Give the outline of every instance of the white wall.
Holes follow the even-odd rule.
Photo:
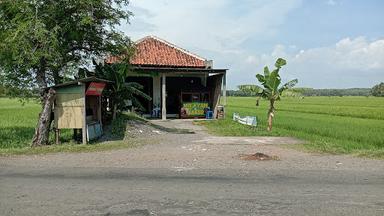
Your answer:
[[[161,108],[161,76],[154,76],[153,79],[153,94],[152,96],[153,100],[153,104],[155,108],[157,106]]]

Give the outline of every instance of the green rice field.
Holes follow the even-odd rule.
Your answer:
[[[255,107],[255,98],[239,97],[229,97],[226,109],[226,119],[202,123],[214,134],[228,136],[294,136],[308,142],[300,147],[309,151],[339,154],[353,154],[367,157],[384,158],[384,98],[368,97],[326,97],[284,98],[276,104],[277,110],[275,115],[273,131],[270,133],[266,131],[266,118],[268,106],[268,101],[261,101],[259,107]],[[40,109],[40,105],[32,101],[28,102],[23,105],[15,99],[0,98],[0,149],[15,149],[29,146]],[[242,115],[258,116],[258,128],[242,125],[231,120],[233,112],[237,112]],[[71,134],[68,133],[68,140]]]
[[[41,106],[34,100],[29,100],[22,103],[19,99],[0,98],[0,149],[11,149],[28,147],[31,143],[34,132],[35,127],[38,119],[38,115],[41,110]],[[72,137],[72,132],[69,130],[62,130],[61,141],[65,142],[69,142]],[[50,138],[53,143],[53,134]]]
[[[204,123],[212,133],[227,136],[256,136],[260,135],[273,136],[293,136],[307,141],[307,144],[302,145],[303,148],[310,151],[341,154],[354,154],[367,157],[384,158],[384,98],[370,97],[326,97],[284,98],[276,104],[277,110],[275,114],[273,131],[270,133],[266,131],[268,101],[260,101],[260,106],[256,107],[255,98],[239,97],[229,97],[226,109],[226,119]],[[256,128],[243,125],[232,121],[232,115],[235,111],[242,116],[248,115],[257,117],[259,126]]]
[[[28,146],[31,142],[38,117],[38,113],[40,112],[41,106],[33,100],[25,102],[24,105],[18,100],[16,99],[0,98],[0,149],[13,148],[20,148]]]

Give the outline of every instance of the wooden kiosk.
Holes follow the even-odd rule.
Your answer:
[[[59,143],[60,131],[62,129],[74,129],[74,136],[81,130],[82,138],[82,143],[85,144],[91,140],[95,139],[101,136],[103,132],[102,129],[102,93],[107,84],[112,82],[94,77],[89,77],[87,78],[81,79],[57,85],[52,87],[56,92],[56,98],[54,104],[54,117],[55,139],[56,143]]]

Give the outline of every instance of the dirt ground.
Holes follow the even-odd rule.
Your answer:
[[[359,158],[346,155],[324,155],[301,152],[287,146],[303,142],[297,139],[286,137],[220,137],[209,135],[204,127],[193,124],[191,120],[151,121],[161,127],[190,130],[195,133],[183,133],[161,132],[155,136],[140,135],[137,139],[147,139],[150,144],[134,148],[101,152],[81,153],[67,153],[27,156],[0,157],[0,215],[384,215],[384,161]],[[272,156],[275,160],[243,160],[238,156],[261,153]]]
[[[334,155],[314,154],[301,152],[285,146],[303,142],[294,138],[286,137],[220,137],[209,135],[206,131],[204,127],[193,124],[193,120],[177,120],[159,121],[155,120],[151,123],[167,128],[186,129],[194,132],[194,134],[184,134],[165,132],[161,131],[157,136],[151,135],[146,137],[145,133],[141,135],[138,139],[147,139],[147,142],[151,144],[132,149],[125,149],[102,152],[80,153],[64,153],[29,156],[20,156],[1,158],[0,165],[47,167],[117,167],[140,168],[162,168],[180,170],[187,169],[224,169],[229,168],[233,169],[246,170],[258,169],[263,168],[272,170],[275,169],[315,169],[326,170],[330,169],[335,170],[375,170],[380,171],[384,170],[384,163],[379,160],[366,159],[345,155]],[[239,160],[239,155],[248,154],[254,154],[258,152],[271,156],[276,156],[280,160],[266,161],[260,162]],[[154,128],[155,132],[160,129]]]

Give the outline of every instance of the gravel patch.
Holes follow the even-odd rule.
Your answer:
[[[168,133],[168,132],[165,131],[158,128],[156,128],[146,122],[140,121],[129,120],[128,122],[127,120],[127,127],[125,133],[124,139],[136,138],[140,138],[156,136]]]

